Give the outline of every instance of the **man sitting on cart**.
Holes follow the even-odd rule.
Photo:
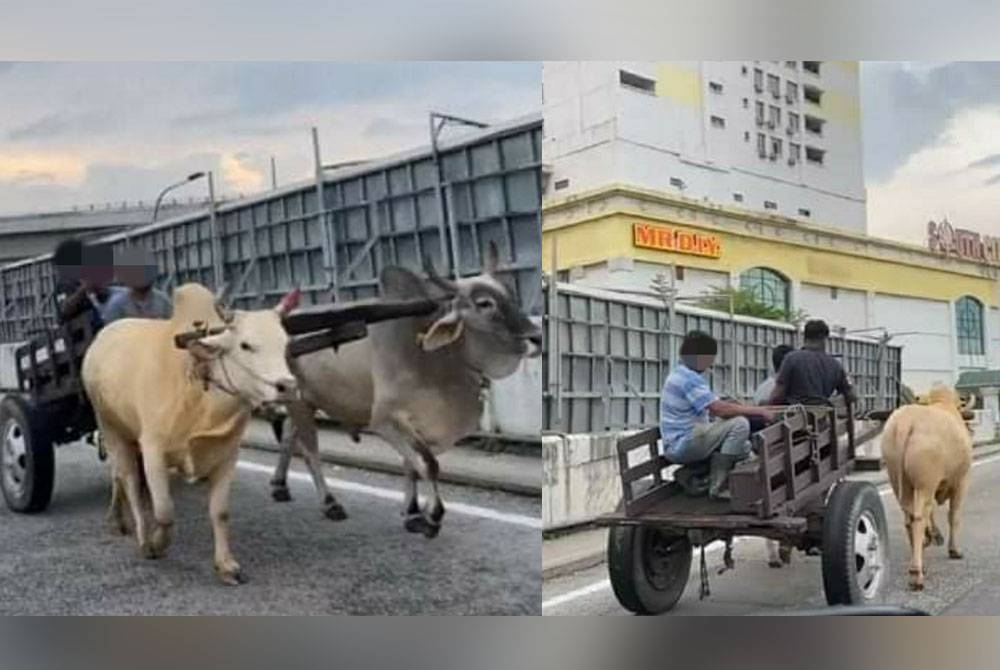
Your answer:
[[[769,408],[744,405],[736,402],[720,399],[711,389],[702,374],[713,364],[718,351],[717,341],[709,334],[693,330],[685,336],[680,348],[680,361],[664,382],[661,400],[660,428],[664,453],[671,461],[682,464],[692,464],[710,459],[709,492],[710,498],[725,500],[730,497],[726,487],[729,473],[737,463],[747,457],[751,451],[749,418],[757,417],[767,422],[774,421],[775,414]],[[709,416],[719,419],[709,423]]]
[[[158,273],[157,263],[151,252],[142,248],[125,249],[115,264],[116,273],[119,280],[127,289],[116,293],[109,301],[103,313],[105,324],[123,318],[170,319],[172,308],[170,299],[166,294],[153,286]]]
[[[768,404],[773,405],[801,404],[806,405],[828,405],[833,392],[838,392],[851,402],[855,401],[854,392],[846,373],[838,360],[826,352],[826,345],[829,335],[829,328],[823,320],[809,320],[804,327],[804,348],[789,353],[784,359],[775,379],[775,383]]]
[[[85,313],[89,313],[94,331],[99,330],[105,323],[103,313],[109,302],[121,289],[109,286],[113,276],[113,265],[111,247],[104,245],[86,245],[78,239],[70,238],[59,243],[52,256],[55,274],[55,288],[54,297],[59,323],[66,323]]]

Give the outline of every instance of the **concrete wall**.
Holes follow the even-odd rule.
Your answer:
[[[20,346],[20,343],[6,344],[0,342],[0,391],[5,390],[12,390],[17,388],[16,367],[16,360],[14,354],[16,347]]]
[[[499,433],[509,436],[537,440],[542,430],[542,358],[523,360],[514,375],[505,379],[492,382],[481,422],[481,428],[484,432]]]

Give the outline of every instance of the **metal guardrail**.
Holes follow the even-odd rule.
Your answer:
[[[479,272],[490,242],[496,242],[505,271],[518,291],[525,307],[533,314],[541,314],[541,114],[537,114],[448,140],[436,140],[435,146],[326,173],[320,168],[317,178],[256,196],[216,205],[214,227],[209,211],[199,211],[126,232],[98,238],[120,249],[131,242],[152,250],[159,265],[158,285],[166,289],[191,280],[215,288],[216,279],[242,284],[233,295],[235,307],[251,308],[269,304],[295,285],[303,290],[303,304],[322,304],[333,295],[344,301],[378,296],[378,276],[384,265],[395,264],[419,270],[428,258],[442,275],[470,276]],[[43,298],[54,291],[50,254],[0,268],[0,342],[21,341],[29,328],[54,324],[54,304]]]
[[[543,425],[546,430],[568,433],[604,432],[647,427],[658,422],[660,392],[684,333],[696,329],[711,333],[719,342],[719,356],[707,376],[714,391],[746,400],[771,373],[771,350],[779,344],[797,345],[798,334],[792,325],[740,316],[731,321],[728,315],[683,305],[675,306],[675,323],[671,325],[668,308],[659,300],[561,283],[552,292],[548,281],[544,282],[546,343],[543,367]],[[840,357],[856,389],[859,411],[896,405],[901,368],[901,348],[858,338],[831,337],[830,353]]]

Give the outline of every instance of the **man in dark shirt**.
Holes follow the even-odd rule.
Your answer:
[[[53,260],[55,275],[55,286],[54,297],[57,316],[59,323],[67,323],[83,313],[90,313],[95,330],[100,328],[103,324],[102,312],[115,293],[115,289],[109,288],[113,267],[110,247],[85,245],[80,240],[71,238],[60,243],[54,251]]]
[[[854,401],[853,389],[840,362],[825,351],[829,332],[827,324],[821,320],[810,320],[804,326],[804,345],[802,349],[788,353],[783,360],[775,380],[775,384],[769,400],[770,405],[804,404],[809,405],[823,405],[829,403],[829,399],[835,391],[846,397],[849,401]]]

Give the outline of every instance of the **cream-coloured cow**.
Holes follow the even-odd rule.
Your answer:
[[[949,503],[949,527],[948,550],[950,558],[959,559],[963,557],[958,542],[961,506],[968,487],[972,455],[972,438],[963,418],[960,398],[954,388],[936,384],[926,396],[926,404],[907,405],[893,412],[886,424],[881,443],[882,456],[892,488],[904,514],[908,538],[911,544],[910,587],[916,591],[924,588],[923,549],[930,540],[940,537],[933,518],[935,504]]]
[[[293,308],[297,294],[288,296],[274,309],[230,312],[219,306],[211,292],[197,283],[178,286],[173,295],[174,313],[171,320],[125,319],[112,323],[100,331],[86,353],[82,367],[83,384],[93,406],[104,444],[111,458],[113,486],[109,517],[113,528],[128,533],[127,504],[141,555],[151,559],[163,556],[170,544],[175,511],[169,490],[168,471],[178,470],[190,480],[209,480],[209,511],[215,543],[214,566],[220,580],[230,585],[242,582],[241,568],[230,552],[228,537],[228,496],[243,433],[253,406],[292,399],[297,385],[286,364],[287,337],[279,318]],[[143,473],[152,509],[152,522],[144,517]]]

